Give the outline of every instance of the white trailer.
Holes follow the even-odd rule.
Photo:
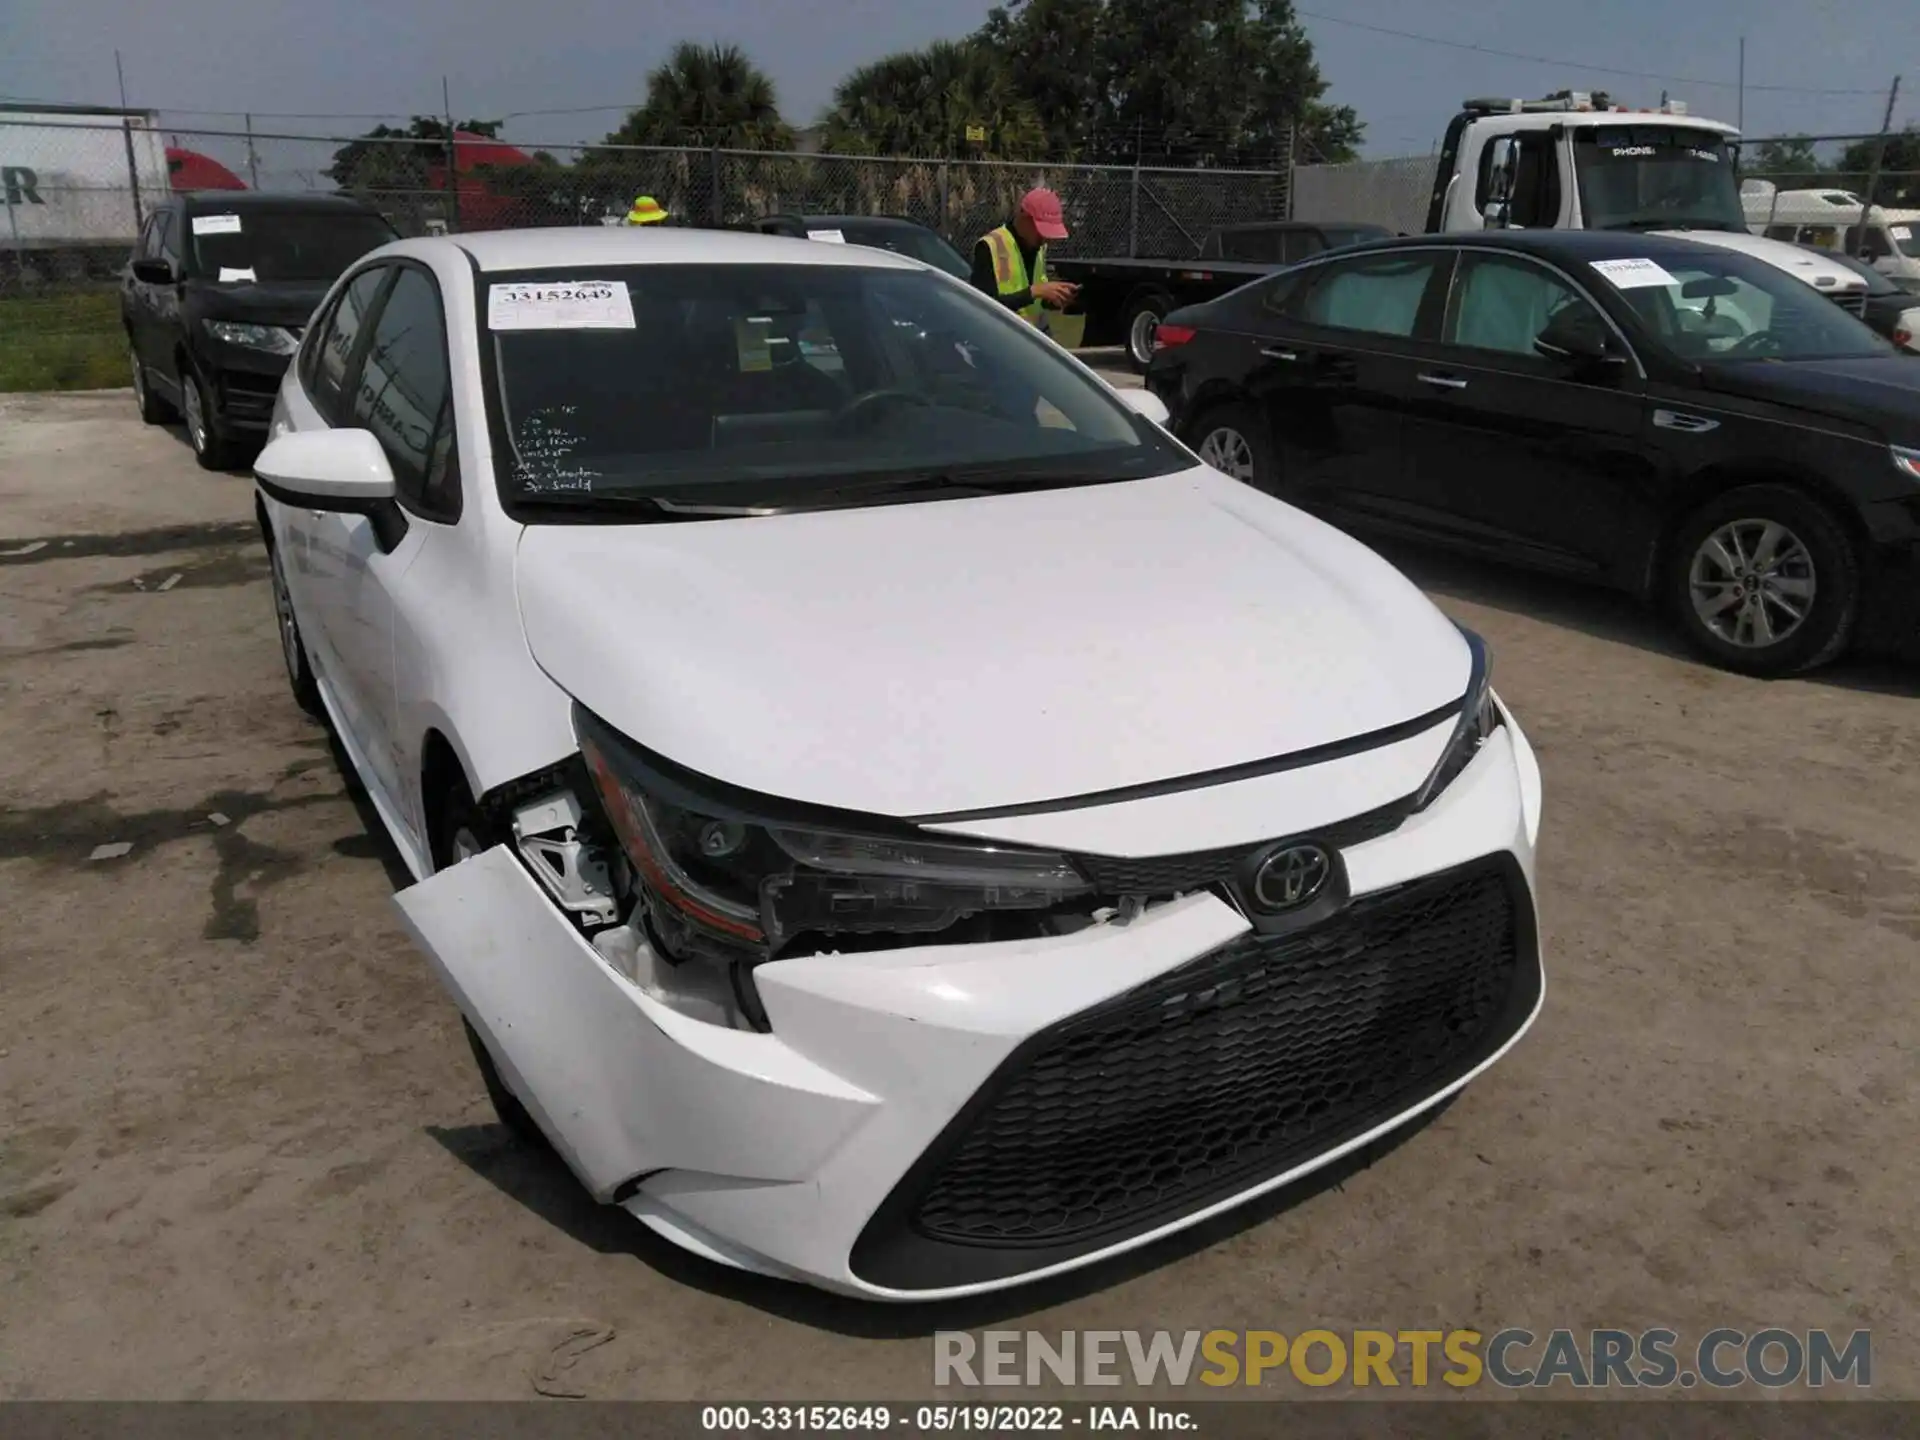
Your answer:
[[[0,217],[0,251],[87,250],[132,246],[142,214],[170,191],[165,139],[150,113],[83,109],[27,109],[0,105],[0,190],[6,214]]]

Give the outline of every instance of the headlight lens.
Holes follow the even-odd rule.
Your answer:
[[[227,344],[279,354],[292,355],[298,348],[298,342],[292,333],[283,327],[213,320],[203,322],[211,338]]]
[[[1439,761],[1418,794],[1414,807],[1415,813],[1425,809],[1463,772],[1485,742],[1504,723],[1491,687],[1490,658],[1484,641],[1476,633],[1460,628],[1470,648],[1471,662],[1469,685],[1463,700],[1461,716]]]
[[[584,715],[576,726],[589,773],[628,859],[648,890],[655,929],[676,958],[738,958],[743,950],[767,957],[798,934],[932,933],[968,915],[990,910],[1035,910],[1093,892],[1091,883],[1066,857],[1052,852],[833,829],[788,827],[710,811],[651,791],[619,754],[620,742]]]
[[[1890,449],[1895,466],[1911,479],[1920,481],[1920,450],[1895,446]]]

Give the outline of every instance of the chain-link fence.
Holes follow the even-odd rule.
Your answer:
[[[905,216],[940,232],[962,250],[1009,215],[1026,189],[1044,184],[1060,194],[1073,238],[1055,249],[1077,255],[1197,256],[1208,232],[1219,225],[1285,218],[1290,200],[1288,170],[1203,170],[588,145],[523,145],[399,118],[380,133],[315,135],[253,128],[197,129],[169,126],[152,113],[115,117],[0,111],[0,184],[7,206],[0,238],[0,346],[10,354],[9,379],[43,374],[47,383],[109,382],[125,367],[114,285],[145,214],[172,189],[358,194],[380,209],[403,234],[620,223],[636,195],[653,195],[681,225],[736,228],[773,213]]]
[[[1426,228],[1428,209],[1438,167],[1438,156],[1424,155],[1331,164],[1297,166],[1293,172],[1291,218],[1304,221],[1341,221],[1381,225],[1396,233],[1419,233]]]
[[[1741,201],[1748,227],[1769,237],[1856,254],[1883,268],[1920,278],[1920,131],[1911,129],[1886,135],[1798,136],[1743,141],[1740,146]]]

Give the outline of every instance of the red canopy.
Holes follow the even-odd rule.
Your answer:
[[[229,169],[211,157],[179,147],[169,146],[165,152],[172,190],[179,192],[202,190],[246,190],[246,184]]]

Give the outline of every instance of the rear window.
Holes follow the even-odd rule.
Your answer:
[[[397,238],[397,232],[380,216],[353,211],[267,210],[237,206],[231,211],[206,210],[190,216],[188,226],[189,272],[207,279],[236,283],[289,281],[330,282],[366,253]]]

